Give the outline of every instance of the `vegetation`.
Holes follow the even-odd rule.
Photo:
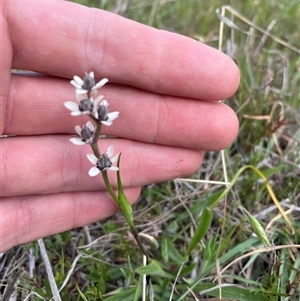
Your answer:
[[[55,235],[44,239],[55,279],[62,300],[102,300],[111,301],[142,300],[143,290],[143,275],[147,274],[147,300],[219,300],[221,295],[223,300],[261,301],[274,300],[300,300],[300,154],[299,145],[300,141],[299,90],[300,83],[299,34],[300,5],[298,0],[268,1],[226,1],[229,6],[222,17],[220,13],[225,1],[168,0],[125,0],[121,1],[95,0],[76,0],[75,2],[108,10],[143,23],[183,34],[218,48],[220,36],[220,20],[224,21],[222,50],[231,55],[241,70],[241,84],[236,94],[226,101],[237,113],[240,123],[239,135],[233,145],[222,153],[208,152],[200,170],[187,181],[182,179],[151,185],[144,188],[140,201],[134,207],[135,221],[144,243],[154,259],[148,266],[143,266],[142,258],[124,220],[120,214],[86,227]],[[38,244],[34,242],[25,246],[17,247],[5,253],[0,264],[0,274],[6,270],[5,278],[0,278],[0,291],[17,281],[16,289],[23,300],[51,300],[52,294]],[[204,179],[223,182],[230,182],[229,186],[200,181]],[[33,275],[29,275],[29,258],[34,261]],[[234,31],[228,26],[237,27]]]

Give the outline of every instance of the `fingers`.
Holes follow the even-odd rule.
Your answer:
[[[92,152],[89,145],[77,146],[69,142],[69,136],[62,135],[48,136],[24,137],[13,137],[0,139],[0,144],[1,178],[1,197],[5,197],[21,195],[53,194],[64,192],[106,190],[102,180],[101,174],[95,177],[89,177],[88,172],[93,166],[85,156]],[[191,174],[199,168],[202,160],[202,152],[187,149],[164,146],[154,145],[134,141],[119,139],[102,139],[100,147],[102,153],[106,151],[109,145],[114,144],[114,155],[122,152],[121,165],[121,176],[124,187],[136,187],[155,182],[159,182],[174,178]],[[116,172],[108,171],[112,185],[116,186]]]
[[[109,84],[100,89],[99,94],[103,94],[110,104],[109,111],[120,111],[120,116],[111,127],[103,127],[103,133],[150,143],[154,143],[206,150],[219,150],[228,146],[234,139],[238,130],[238,120],[233,111],[227,106],[218,102],[207,102],[169,96],[165,96],[122,85],[113,85]],[[12,79],[10,95],[8,101],[6,125],[4,130],[4,134],[23,135],[50,134],[59,133],[75,133],[74,129],[75,125],[81,125],[88,120],[88,116],[78,117],[73,117],[63,104],[67,100],[75,99],[74,89],[66,80],[48,77],[14,75]]]
[[[0,199],[1,224],[0,231],[0,253],[3,252],[16,245],[26,243],[42,237],[57,233],[88,224],[108,217],[118,211],[118,207],[107,192],[98,192],[84,192],[55,194],[51,195],[28,196],[5,198]],[[141,189],[137,187],[124,190],[131,203],[137,200]]]
[[[1,42],[0,69],[0,125],[0,136],[3,132],[6,119],[6,109],[9,91],[10,87],[11,67],[12,58],[13,54],[12,44],[8,35],[9,29],[8,25],[6,21],[2,16],[3,6],[3,1],[1,1],[0,6],[0,18],[1,38]]]
[[[101,10],[91,9],[65,1],[45,0],[42,3],[38,0],[9,0],[4,3],[4,13],[10,28],[10,36],[14,54],[12,65],[15,69],[31,70],[61,77],[71,78],[75,74],[79,75],[94,70],[97,77],[107,77],[112,82],[120,83],[133,86],[158,93],[200,99],[208,99],[215,100],[227,98],[235,92],[239,83],[239,72],[236,66],[229,57],[210,47],[188,38],[172,33],[158,30]]]

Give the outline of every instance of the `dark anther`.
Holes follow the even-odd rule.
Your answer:
[[[100,105],[97,111],[98,113],[99,122],[100,121],[107,121],[108,117],[108,111],[106,106],[102,105]]]
[[[92,112],[93,110],[93,102],[90,98],[86,98],[88,99],[81,100],[79,106],[79,110],[82,112],[87,111]]]
[[[81,130],[81,135],[83,139],[83,141],[88,141],[92,138],[93,134],[93,132],[89,129],[91,128],[85,127],[84,126]]]
[[[83,86],[82,88],[86,90],[90,91],[95,84],[95,81],[93,77],[89,75],[86,75],[83,80]]]
[[[112,165],[112,163],[110,159],[106,153],[104,154],[98,159],[97,166],[101,171],[105,169],[106,168],[110,168]]]

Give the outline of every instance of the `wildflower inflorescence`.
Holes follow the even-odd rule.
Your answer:
[[[104,86],[109,81],[106,77],[95,84],[94,72],[87,73],[82,80],[79,76],[74,76],[70,83],[76,88],[76,94],[77,102],[69,101],[64,103],[65,107],[70,110],[72,116],[78,116],[82,114],[88,115],[95,124],[89,121],[83,126],[76,125],[75,130],[78,135],[77,139],[74,137],[69,140],[76,145],[90,144],[95,154],[88,154],[87,156],[90,162],[96,165],[90,169],[89,174],[91,176],[95,176],[101,172],[107,170],[112,170],[117,171],[118,167],[113,165],[113,163],[117,162],[119,155],[117,155],[112,158],[111,157],[113,153],[113,146],[111,145],[104,154],[100,153],[97,142],[99,138],[101,130],[101,125],[111,126],[114,120],[119,117],[119,111],[109,113],[108,108],[108,103],[104,98],[102,94],[94,99],[97,94],[97,90]]]
[[[70,139],[71,142],[76,145],[82,145],[89,144],[94,152],[87,155],[88,160],[93,164],[88,173],[91,178],[101,173],[108,192],[118,205],[120,210],[124,216],[142,253],[148,258],[147,252],[140,239],[136,228],[134,224],[132,208],[124,192],[120,175],[119,167],[120,161],[120,154],[113,156],[114,148],[111,144],[105,152],[101,154],[98,145],[98,139],[100,138],[102,125],[111,126],[114,120],[119,117],[119,112],[108,112],[108,102],[105,100],[103,95],[97,96],[97,90],[104,86],[109,80],[105,78],[96,83],[94,77],[94,73],[90,72],[82,79],[78,76],[74,76],[70,83],[76,88],[76,96],[77,102],[67,101],[64,104],[66,108],[70,110],[72,116],[86,115],[91,119],[81,126],[75,126],[75,130],[78,136]],[[111,185],[107,173],[108,170],[115,171],[117,172],[117,183],[118,191],[117,194]],[[113,165],[117,162],[117,166]]]

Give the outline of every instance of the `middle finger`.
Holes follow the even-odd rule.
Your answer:
[[[133,139],[149,143],[154,143],[206,150],[219,150],[228,146],[236,136],[238,126],[238,122],[235,114],[229,107],[221,103],[217,102],[178,98],[171,96],[160,95],[131,87],[113,84],[109,84],[98,91],[99,95],[104,95],[106,100],[110,103],[109,111],[120,111],[120,116],[111,127],[103,127],[103,134],[115,135],[122,138]],[[68,100],[76,101],[74,90],[67,80],[44,76],[34,76],[14,75],[12,79],[9,99],[7,109],[7,119],[4,134],[23,135],[30,135],[64,133],[74,133],[74,125],[80,125],[89,119],[85,116],[75,117],[71,116],[69,111],[64,107],[63,103]]]

